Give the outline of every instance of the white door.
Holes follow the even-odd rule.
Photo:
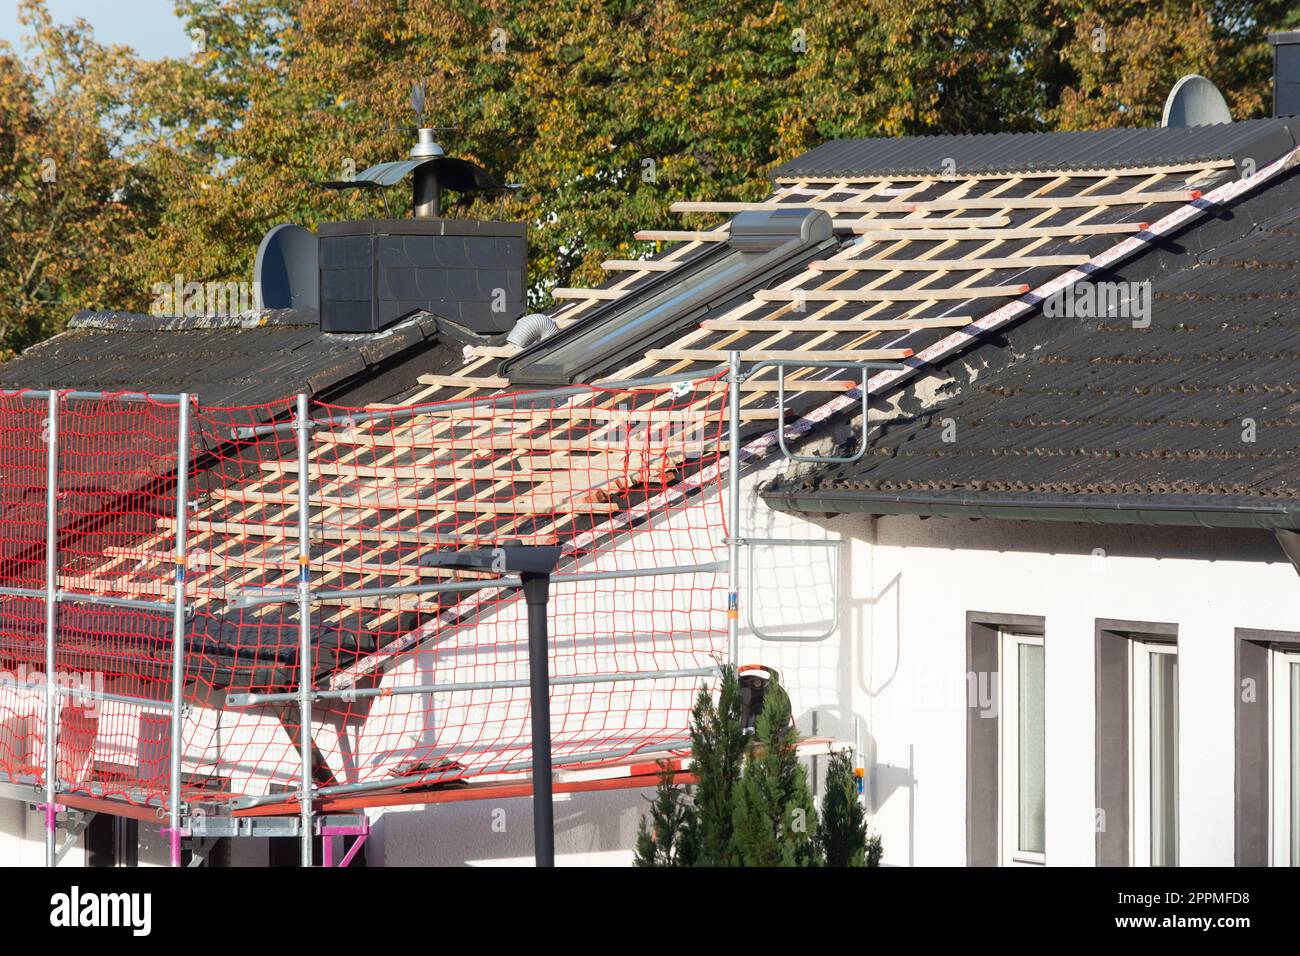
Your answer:
[[[1300,866],[1300,652],[1276,650],[1271,656],[1270,772],[1271,781],[1270,820],[1270,864],[1276,866]]]
[[[1178,673],[1176,644],[1135,641],[1131,641],[1130,702],[1131,858],[1134,866],[1178,866]]]
[[[1002,865],[1044,864],[1045,860],[1045,748],[1044,645],[1042,636],[1003,632],[1000,653],[999,759],[1000,763],[1000,854]]]

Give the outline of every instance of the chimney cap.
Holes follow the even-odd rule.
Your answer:
[[[422,127],[417,130],[417,142],[413,145],[408,154],[410,159],[425,158],[434,158],[444,156],[446,151],[434,140],[435,128]]]
[[[1268,41],[1275,46],[1295,44],[1300,44],[1300,30],[1293,30],[1291,31],[1284,31],[1274,32],[1267,34]]]

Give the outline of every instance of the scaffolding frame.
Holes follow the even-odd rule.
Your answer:
[[[332,689],[315,686],[312,667],[312,609],[323,602],[455,591],[473,593],[489,589],[525,590],[526,576],[503,573],[496,578],[386,587],[313,589],[311,579],[311,442],[314,429],[343,419],[311,419],[309,395],[298,393],[291,421],[231,430],[231,439],[247,439],[291,431],[295,439],[298,471],[297,580],[295,587],[244,591],[230,603],[233,608],[272,604],[298,606],[298,688],[281,693],[229,694],[225,706],[241,708],[276,702],[296,702],[300,710],[298,787],[290,792],[231,798],[223,804],[233,815],[199,813],[183,799],[182,762],[186,639],[194,608],[186,601],[191,412],[200,406],[194,394],[117,393],[49,390],[46,394],[48,422],[44,590],[0,587],[0,595],[43,599],[45,607],[45,776],[43,790],[47,866],[55,866],[66,848],[57,847],[59,813],[123,812],[111,798],[70,793],[61,804],[57,762],[59,688],[55,666],[59,603],[82,602],[172,614],[171,676],[168,701],[94,691],[93,697],[166,712],[170,721],[167,802],[147,798],[141,811],[163,819],[170,865],[181,867],[184,837],[296,836],[299,840],[301,866],[313,865],[313,837],[347,833],[363,839],[370,833],[364,812],[359,819],[317,815],[315,805],[320,799],[358,796],[419,786],[421,781],[374,780],[320,787],[312,779],[311,709],[316,702],[359,697],[449,693],[537,686],[532,674],[526,678],[373,688]],[[177,406],[174,561],[175,591],[172,602],[150,601],[59,590],[58,583],[59,408],[64,400],[149,401]],[[549,577],[550,587],[629,578],[726,573],[727,662],[736,663],[740,652],[741,548],[749,544],[741,530],[741,466],[747,451],[740,446],[741,384],[764,367],[777,367],[781,407],[778,448],[787,460],[808,460],[786,448],[784,368],[806,366],[860,369],[865,383],[868,368],[897,370],[897,362],[762,361],[743,371],[740,352],[732,350],[726,366],[728,430],[725,561],[612,571],[574,572]],[[618,683],[667,678],[716,677],[722,665],[705,667],[552,677],[543,673],[544,686]],[[686,737],[670,737],[602,751],[576,753],[546,760],[543,772],[568,765],[615,760],[642,753],[679,753],[690,746]],[[698,382],[723,371],[712,370],[601,384],[603,388],[633,388]],[[590,390],[582,385],[525,393],[530,401],[566,399]],[[30,799],[36,792],[34,780],[0,781],[0,795]],[[521,393],[507,393],[489,398],[439,404],[438,410],[488,406],[518,398]],[[534,769],[533,760],[503,760],[480,769],[481,776]],[[235,812],[297,802],[296,815],[234,816]],[[420,410],[398,408],[349,416],[349,420],[416,417]],[[863,451],[867,443],[867,395],[862,388]],[[538,780],[527,786],[537,802]],[[350,862],[359,843],[344,858]]]
[[[58,847],[59,814],[72,815],[65,825],[71,839],[93,812],[128,812],[137,818],[161,818],[170,866],[181,867],[183,840],[188,837],[293,836],[301,841],[301,866],[313,865],[312,838],[349,832],[362,838],[369,833],[363,815],[359,821],[316,815],[313,803],[322,797],[401,788],[401,783],[385,780],[317,788],[312,779],[310,716],[313,702],[379,695],[432,694],[529,686],[531,678],[409,687],[331,690],[315,686],[312,670],[312,609],[321,602],[453,591],[525,588],[521,575],[502,575],[494,579],[371,588],[312,589],[310,574],[311,466],[311,431],[336,419],[311,419],[309,396],[297,394],[292,421],[232,430],[231,439],[244,439],[291,431],[295,439],[299,474],[297,543],[299,571],[296,587],[243,593],[232,605],[296,604],[298,608],[298,690],[279,694],[232,694],[226,702],[230,707],[248,707],[275,701],[296,701],[303,716],[299,739],[300,780],[296,792],[227,800],[230,809],[248,809],[292,800],[299,805],[295,817],[237,817],[195,812],[183,798],[183,725],[188,711],[184,698],[186,631],[195,609],[186,601],[191,411],[198,407],[197,395],[138,392],[118,393],[51,389],[44,392],[46,407],[45,588],[0,587],[0,595],[43,600],[45,612],[44,636],[45,756],[44,779],[8,779],[0,795],[25,800],[44,812],[46,866],[56,866],[69,847]],[[174,404],[178,410],[175,477],[174,600],[154,601],[62,590],[58,586],[59,542],[59,427],[62,402],[81,399]],[[168,791],[166,801],[141,795],[141,807],[97,795],[103,788],[91,783],[88,796],[58,778],[59,699],[73,693],[166,713],[169,719]],[[62,689],[57,680],[58,605],[76,602],[172,615],[171,679],[167,700],[98,691]],[[564,574],[550,580],[556,586],[615,579],[722,572],[730,562],[715,561],[664,567]],[[547,686],[610,683],[678,677],[712,677],[719,668],[711,667],[545,678]],[[697,373],[602,384],[608,388],[637,388],[701,380]],[[645,747],[644,742],[633,747],[563,756],[554,760],[555,765],[615,758]],[[590,391],[576,386],[526,394],[529,400],[561,400]],[[352,422],[373,418],[398,419],[418,416],[420,409],[393,409],[350,416]],[[506,394],[494,400],[439,404],[438,409],[493,406],[518,396]],[[533,760],[510,760],[486,768],[488,772],[510,772],[532,768]],[[42,393],[11,389],[0,394],[34,397]],[[681,738],[661,743],[680,745]],[[350,861],[359,844],[344,859]]]

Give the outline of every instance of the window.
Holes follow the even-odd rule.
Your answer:
[[[580,322],[503,361],[499,371],[513,384],[562,385],[592,380],[643,354],[659,342],[713,314],[718,314],[783,275],[836,246],[832,221],[825,211],[796,208],[741,212],[732,219],[728,241],[631,292],[628,296],[590,313]]]
[[[1300,653],[1294,649],[1278,648],[1271,655],[1270,698],[1272,705],[1269,733],[1270,737],[1270,864],[1277,866],[1300,866]]]
[[[1176,645],[1135,640],[1131,644],[1130,690],[1131,832],[1131,860],[1137,866],[1178,866],[1178,672]]]
[[[1001,638],[1000,684],[1001,852],[1001,862],[1005,865],[1045,863],[1045,741],[1044,646],[1042,636],[1003,631]]]
[[[966,822],[967,864],[971,866],[1042,864],[1045,852],[1044,619],[1040,616],[969,611],[967,615]]]
[[[1296,665],[1300,660],[1300,633],[1237,628],[1236,641],[1234,826],[1235,830],[1235,864],[1241,866],[1297,865],[1297,792],[1300,788],[1300,763],[1297,759]]]

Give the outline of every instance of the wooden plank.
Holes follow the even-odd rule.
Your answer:
[[[410,509],[427,516],[442,512],[516,515],[547,514],[565,510],[594,511],[606,512],[621,509],[620,504],[603,501],[579,500],[578,496],[568,493],[553,493],[529,490],[520,492],[502,491],[510,498],[501,500],[486,497],[434,497],[426,498],[398,495],[383,496],[367,494],[344,498],[313,492],[312,501],[314,506],[341,508],[363,512],[375,509],[392,510]],[[273,492],[250,492],[234,491],[228,498],[244,503],[295,505],[297,499],[296,494]],[[220,490],[212,494],[217,499],[225,497]],[[593,493],[598,489],[583,489],[583,493]]]
[[[358,464],[334,464],[313,461],[309,467],[310,474],[350,481],[386,481],[397,484],[419,481],[441,480],[448,481],[493,480],[544,481],[546,472],[535,472],[530,469],[515,471],[509,469],[509,461],[500,466],[477,467],[452,463],[420,466],[390,465],[378,467]],[[261,463],[262,470],[275,474],[296,475],[298,470],[296,461],[285,462]]]
[[[629,455],[661,454],[701,448],[707,443],[692,440],[659,442],[642,441],[636,438],[615,440],[592,437],[557,438],[552,434],[532,435],[523,432],[475,436],[458,440],[457,447],[479,450],[552,451],[577,452],[623,452]],[[396,437],[386,434],[359,434],[347,441],[335,441],[328,438],[318,438],[319,445],[347,447],[411,447],[414,442],[427,441],[443,447],[449,447],[453,441],[446,436],[404,434]],[[708,443],[709,449],[725,448],[726,443]],[[716,357],[717,352],[709,352],[710,357]]]
[[[793,331],[816,332],[859,332],[894,331],[936,328],[958,328],[970,325],[974,318],[968,316],[920,319],[913,318],[872,320],[860,319],[833,320],[821,319],[808,319],[798,320],[778,319],[734,320],[726,319],[706,320],[700,324],[700,328],[712,331],[741,332]]]
[[[681,265],[681,261],[665,260],[609,260],[602,262],[601,268],[608,271],[631,271],[664,272],[669,271]]]
[[[633,235],[637,240],[650,241],[679,242],[725,242],[729,237],[729,230],[725,228],[719,231],[675,230],[640,230]]]
[[[967,181],[980,181],[1011,178],[1036,179],[1065,177],[1072,178],[1106,178],[1160,175],[1191,174],[1203,171],[1233,167],[1235,163],[1231,159],[1130,168],[1090,169],[1028,170],[943,176],[938,172],[908,176],[898,175],[818,176],[777,177],[774,181],[777,186],[802,184],[812,186],[824,184],[844,184],[849,187],[858,184],[868,185],[885,182],[957,183]]]
[[[1027,239],[1115,234],[1130,234],[1143,231],[1148,228],[1148,223],[1081,224],[1062,226],[1041,226],[1000,229],[943,229],[935,228],[911,230],[886,228],[868,223],[852,227],[854,232],[874,241],[891,240],[934,241],[971,239],[983,241],[993,239]]]
[[[310,535],[312,542],[333,541],[438,545],[452,545],[458,542],[478,541],[479,537],[427,532],[417,530],[389,528],[379,529],[363,529],[351,527],[334,527],[313,517]],[[297,540],[298,525],[268,522],[225,521],[204,519],[190,519],[188,526],[192,532],[226,535],[234,535]],[[167,530],[175,528],[174,519],[160,518],[157,522],[158,527]]]
[[[630,290],[624,289],[613,289],[558,287],[551,290],[552,297],[558,299],[579,299],[616,300],[626,296]]]
[[[437,387],[460,388],[474,388],[497,389],[508,387],[510,383],[507,378],[496,376],[484,376],[480,377],[465,375],[431,374],[423,374],[417,377],[417,384]]]
[[[811,380],[787,375],[786,380],[787,392],[841,392],[860,387],[861,381],[837,379],[825,379]],[[741,384],[741,392],[774,392],[778,389],[775,377],[769,379],[756,377],[748,379]],[[768,370],[760,370],[759,375],[765,375]]]
[[[863,289],[859,290],[839,289],[822,289],[760,290],[754,294],[758,300],[772,302],[872,302],[956,300],[1018,296],[1030,291],[1029,284],[1020,284],[985,286],[972,286],[961,288],[910,288],[898,290]]]
[[[1201,190],[1137,191],[1110,194],[1046,197],[987,197],[902,201],[863,201],[857,200],[790,202],[768,201],[749,202],[715,201],[680,201],[672,203],[671,210],[680,213],[736,213],[744,211],[795,208],[819,209],[832,213],[909,213],[927,211],[951,211],[989,209],[1016,209],[1089,208],[1101,206],[1136,205],[1191,202],[1202,197]]]
[[[945,219],[899,219],[877,220],[858,218],[836,218],[832,220],[833,227],[838,230],[854,230],[866,223],[881,227],[903,230],[908,229],[922,229],[934,227],[992,228],[1009,226],[1011,222],[1010,217],[1003,215],[998,216],[968,217]]]
[[[443,465],[387,465],[388,475],[379,474],[374,466],[347,463],[339,464],[311,462],[310,474],[348,480],[370,481],[385,478],[398,482],[441,480],[500,480],[544,482],[558,471],[568,468],[593,474],[598,473],[620,475],[629,472],[629,462],[621,456],[600,454],[592,456],[570,457],[555,461],[537,458],[534,466],[516,458],[485,467],[471,467],[450,463]],[[263,471],[296,476],[297,462],[290,461],[279,463],[262,463]]]
[[[1185,203],[1200,199],[1203,195],[1200,190],[1153,191],[1145,192],[1135,190],[1121,193],[1105,194],[1085,194],[1070,196],[1046,196],[1021,198],[981,197],[916,201],[915,206],[916,210],[940,211],[977,209],[997,209],[1011,207],[1021,210],[1029,210],[1107,207],[1126,205],[1143,205],[1159,203]],[[855,205],[870,206],[866,202]]]
[[[904,359],[912,356],[913,349],[864,349],[804,350],[739,349],[741,361],[837,361],[888,361]],[[722,346],[716,349],[706,348],[670,348],[650,350],[645,356],[649,361],[716,361],[727,356],[732,349]]]
[[[1086,255],[1054,255],[1034,256],[1018,256],[960,259],[886,259],[882,258],[866,259],[816,260],[807,265],[810,270],[825,272],[860,271],[968,271],[972,270],[1080,266],[1090,260]]]
[[[494,346],[481,346],[470,346],[469,351],[472,356],[483,358],[506,358],[515,355],[521,351],[520,347],[514,345]]]
[[[224,553],[217,555],[210,552],[193,556],[189,567],[194,571],[200,568],[217,570],[236,569],[248,569],[262,571],[286,568],[296,575],[298,566],[297,549],[291,543],[278,547],[282,555],[269,553],[269,545],[252,545],[253,554],[245,552],[235,555]],[[309,566],[315,574],[378,574],[387,576],[406,575],[423,578],[453,578],[456,574],[469,573],[416,564],[403,564],[399,561],[386,563],[352,559],[344,560],[314,555]],[[142,559],[150,561],[159,568],[169,570],[173,568],[171,552],[158,551],[145,554]],[[127,549],[105,548],[105,554],[137,559],[140,555]],[[418,556],[412,550],[403,555],[408,559]]]

